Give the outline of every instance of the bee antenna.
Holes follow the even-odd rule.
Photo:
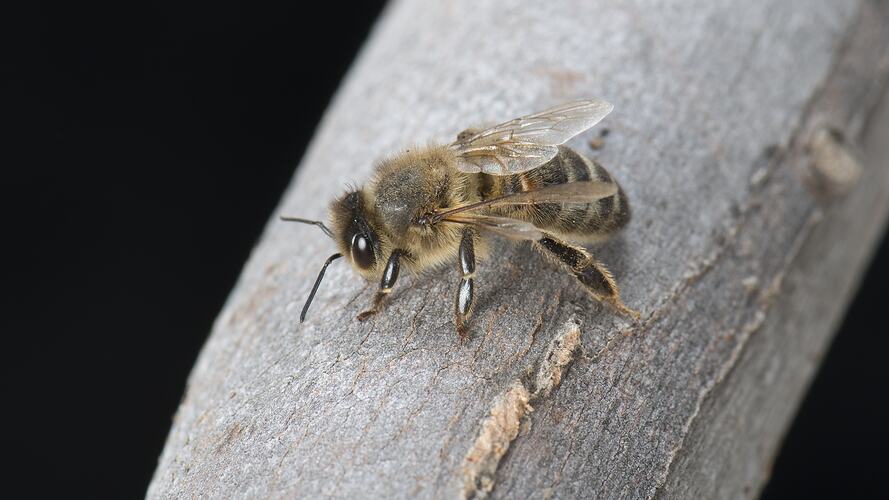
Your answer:
[[[300,316],[300,323],[303,323],[309,307],[313,300],[317,290],[328,266],[331,262],[343,256],[341,253],[335,253],[327,259],[320,271],[302,310]],[[323,224],[319,223],[323,228]]]
[[[327,236],[333,239],[333,235],[329,228],[321,221],[318,221],[300,218],[285,216],[280,216],[280,219],[284,221],[297,222],[318,226]]]

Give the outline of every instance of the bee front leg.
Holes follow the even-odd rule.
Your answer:
[[[463,229],[459,252],[459,263],[461,274],[461,281],[458,290],[455,303],[455,323],[458,335],[462,341],[467,339],[467,323],[475,304],[474,285],[474,279],[476,262],[474,248],[474,242],[476,234],[475,230],[467,227]]]
[[[547,255],[567,267],[572,273],[597,300],[608,303],[616,310],[637,320],[639,319],[639,313],[625,305],[621,299],[618,287],[610,272],[602,264],[598,262],[584,249],[564,242],[548,234],[536,242],[535,246]]]
[[[378,290],[374,298],[373,304],[371,308],[360,313],[357,318],[360,321],[365,321],[373,315],[381,311],[385,300],[391,292],[398,277],[400,265],[400,258],[405,252],[396,249],[390,255],[383,273]]]

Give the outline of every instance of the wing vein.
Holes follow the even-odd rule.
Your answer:
[[[599,99],[589,99],[565,104],[540,112],[511,120],[479,132],[463,140],[454,142],[449,146],[458,158],[457,168],[463,172],[483,173],[497,175],[509,175],[532,169],[552,159],[558,153],[558,146],[601,121],[614,108],[611,104]]]

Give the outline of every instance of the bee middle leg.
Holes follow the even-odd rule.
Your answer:
[[[398,277],[400,266],[400,259],[404,252],[396,249],[390,255],[383,273],[378,290],[374,298],[373,303],[371,308],[360,313],[357,318],[360,321],[364,321],[382,310],[382,306],[392,290]]]
[[[461,279],[455,302],[455,323],[458,334],[461,340],[465,340],[467,336],[467,323],[475,305],[474,278],[476,265],[475,252],[475,243],[476,231],[466,226],[463,230],[458,254]]]
[[[639,313],[625,305],[621,299],[618,287],[610,272],[600,263],[594,259],[590,253],[581,247],[572,245],[558,239],[551,235],[547,235],[535,242],[535,246],[545,254],[567,267],[571,272],[597,300],[607,303],[618,311],[635,319],[639,319]]]

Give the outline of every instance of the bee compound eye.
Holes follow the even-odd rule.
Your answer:
[[[357,232],[352,238],[351,243],[351,255],[353,262],[363,269],[368,269],[374,266],[375,258],[369,239]]]

